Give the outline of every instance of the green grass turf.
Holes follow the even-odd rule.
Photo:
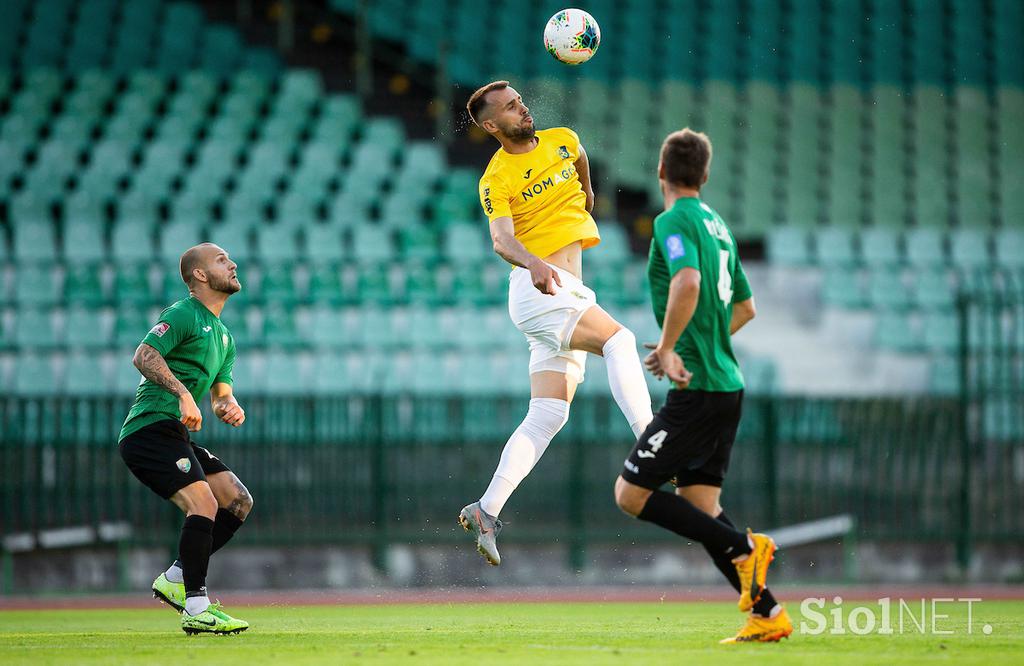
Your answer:
[[[195,664],[228,665],[341,663],[352,664],[555,664],[703,663],[751,665],[751,658],[764,658],[770,664],[929,664],[1016,664],[1024,652],[1024,602],[983,602],[973,607],[973,634],[968,635],[966,605],[945,603],[939,610],[951,617],[939,620],[938,629],[954,630],[954,635],[922,635],[906,618],[904,635],[800,635],[799,603],[789,604],[797,630],[791,638],[779,644],[720,646],[716,641],[736,630],[743,618],[733,605],[724,603],[600,604],[493,604],[227,608],[252,623],[250,631],[237,636],[184,636],[173,611],[161,608],[141,610],[0,611],[0,664]],[[984,624],[992,625],[991,636],[981,633]],[[844,603],[847,613],[854,604]]]

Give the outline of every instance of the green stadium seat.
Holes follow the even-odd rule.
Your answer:
[[[956,358],[948,355],[938,355],[931,360],[929,374],[929,392],[935,395],[946,396],[954,396],[959,394],[961,389],[960,374],[960,368]]]
[[[809,264],[811,260],[808,241],[808,234],[804,229],[788,226],[780,226],[773,229],[769,234],[767,240],[767,254],[771,262],[777,265],[800,266]]]
[[[860,233],[861,253],[863,261],[867,266],[874,268],[886,268],[898,265],[902,262],[901,247],[901,240],[899,234],[890,229],[880,228],[868,228]]]
[[[1024,90],[1014,87],[1002,87],[997,92],[997,140],[998,156],[997,160],[999,176],[998,188],[1000,207],[1000,216],[1003,227],[1021,227],[1024,223],[1024,184],[1018,176],[1024,169],[1024,129],[1019,121],[1024,113]]]
[[[445,237],[442,244],[443,254],[450,261],[454,263],[459,262],[474,263],[490,257],[489,238],[487,232],[481,225],[464,224],[460,223],[448,226],[445,231]]]
[[[585,257],[586,263],[598,267],[604,267],[619,266],[630,259],[629,242],[625,231],[621,225],[614,221],[610,221],[599,224],[599,232],[601,236],[600,244],[586,251]]]
[[[336,264],[314,264],[311,268],[308,290],[309,298],[313,303],[337,305],[353,299],[354,294],[347,294],[343,288],[340,272]]]
[[[915,271],[913,275],[913,284],[911,290],[912,295],[911,299],[916,307],[927,310],[940,310],[951,311],[955,305],[956,289],[950,278],[948,269]]]
[[[843,228],[820,228],[814,231],[815,245],[817,252],[817,262],[823,266],[848,267],[857,263],[857,256],[855,246],[855,235],[852,230]]]
[[[938,353],[949,354],[956,353],[959,348],[959,338],[960,324],[956,314],[948,311],[928,312],[924,317],[923,323],[922,340],[924,348],[928,351]]]
[[[856,309],[866,307],[869,303],[861,276],[858,272],[845,267],[826,267],[823,275],[821,296],[825,304],[847,309]]]
[[[286,307],[290,307],[299,300],[298,292],[293,275],[291,264],[286,263],[264,264],[259,285],[259,294],[266,303],[281,304]]]
[[[904,147],[906,143],[905,109],[908,105],[908,98],[902,89],[889,85],[875,87],[868,109],[870,121],[868,125],[871,131],[869,145],[870,149],[868,185],[871,198],[869,217],[873,224],[898,228],[904,226],[908,217],[907,202],[907,184],[908,155]],[[892,31],[888,24],[877,28],[879,32]]]
[[[955,92],[954,115],[956,130],[952,135],[956,149],[956,158],[953,162],[956,172],[953,181],[956,199],[956,217],[960,226],[988,228],[995,217],[992,197],[988,194],[992,188],[990,176],[991,156],[988,149],[993,139],[990,130],[992,125],[991,110],[992,106],[985,92],[977,88],[960,87]]]
[[[276,303],[263,311],[263,340],[269,348],[292,349],[301,347],[302,341],[297,331],[295,320],[290,309],[280,304]]]
[[[61,392],[61,382],[53,366],[53,359],[48,356],[41,356],[33,354],[20,354],[15,359],[15,367],[13,375],[13,393],[18,396],[33,397],[45,397]]]
[[[192,218],[185,218],[172,221],[159,227],[159,245],[158,260],[164,264],[176,264],[185,250],[205,240],[199,220]]]
[[[908,309],[911,303],[910,291],[898,275],[885,272],[873,271],[868,274],[868,295],[869,301],[874,308],[880,310],[895,310],[904,311]]]
[[[136,309],[148,306],[155,300],[150,285],[148,274],[148,264],[131,265],[118,263],[116,267],[113,283],[113,300],[117,304]],[[118,323],[117,330],[122,331],[121,323]]]
[[[23,218],[15,212],[14,218],[16,222],[13,229],[13,241],[14,258],[20,262],[52,262],[56,260],[56,242],[53,224],[45,219],[30,219]]]
[[[912,317],[902,312],[885,312],[879,316],[875,333],[875,342],[880,348],[898,352],[911,352],[920,350],[921,337]]]
[[[68,266],[64,287],[64,300],[68,303],[78,305],[95,307],[104,304],[107,300],[104,292],[101,274],[102,268],[96,264],[80,264]]]
[[[111,332],[101,310],[75,307],[67,312],[64,328],[65,335],[64,343],[69,349],[84,350],[94,350],[108,347],[111,341]]]
[[[820,129],[823,112],[820,90],[815,86],[796,83],[790,85],[786,108],[783,115],[788,118],[787,131],[784,135],[785,170],[786,178],[784,185],[785,198],[786,222],[804,227],[812,226],[819,220],[822,195],[822,164],[819,146],[823,143]]]
[[[73,264],[94,264],[103,260],[107,254],[103,238],[103,228],[98,220],[92,220],[81,217],[75,217],[65,222],[65,231],[63,231],[63,255],[67,261]]]
[[[239,65],[244,47],[238,31],[230,26],[213,24],[207,26],[203,32],[203,40],[199,62],[200,67],[207,70],[225,74],[231,73]]]
[[[1024,268],[1024,230],[1018,229],[1003,229],[995,233],[994,243],[996,262],[1003,267],[1019,269]]]
[[[862,129],[864,112],[864,100],[861,91],[853,86],[837,85],[832,88],[830,97],[831,109],[829,113],[830,129],[827,139],[829,146],[827,165],[828,173],[827,185],[829,206],[828,217],[833,224],[855,227],[861,224],[864,213],[861,192],[863,188],[863,161],[862,148],[864,141]]]
[[[390,230],[382,227],[367,225],[357,226],[352,231],[352,256],[359,263],[381,263],[388,262],[394,259],[395,253],[392,243]]]
[[[13,295],[16,302],[23,306],[33,306],[54,305],[60,302],[62,294],[62,282],[52,266],[43,264],[19,264],[15,272]]]
[[[337,308],[323,306],[319,306],[312,309],[310,316],[310,326],[302,331],[306,343],[314,348],[326,350],[339,350],[349,347],[353,341],[346,327],[346,320],[344,311]],[[327,354],[325,358],[337,356],[334,354]],[[316,374],[321,374],[324,370],[321,367]]]
[[[949,220],[949,194],[951,187],[946,178],[949,153],[943,141],[936,141],[936,137],[945,136],[948,116],[948,102],[943,91],[938,88],[919,86],[914,90],[913,123],[912,138],[914,146],[913,177],[911,184],[911,209],[919,226],[946,227]]]
[[[975,229],[956,229],[949,234],[949,243],[950,255],[955,266],[967,270],[990,267],[993,262],[993,256],[989,248],[989,235],[986,231]]]
[[[148,263],[154,259],[154,242],[152,230],[148,225],[139,221],[126,218],[122,218],[113,227],[111,238],[112,259],[119,264],[135,264]]]
[[[109,395],[115,388],[108,374],[105,370],[102,359],[94,353],[78,353],[67,357],[64,375],[63,391],[72,396],[79,397],[97,397]]]
[[[944,246],[944,235],[936,229],[927,229],[917,228],[907,232],[905,236],[907,259],[910,265],[920,268],[934,267],[944,265],[948,262]]]
[[[426,262],[431,262],[437,259],[439,242],[436,232],[423,224],[401,227],[398,232],[398,242],[399,250],[403,260],[415,262],[419,261]]]
[[[257,242],[257,253],[262,261],[282,263],[296,261],[300,255],[296,231],[291,227],[280,224],[266,225],[257,228],[256,238]]]
[[[349,375],[347,359],[335,354],[331,354],[318,361],[316,370],[313,374],[312,390],[318,395],[338,396],[351,394],[352,379]]]
[[[36,308],[23,308],[19,309],[16,319],[13,339],[16,346],[22,350],[52,348],[57,346],[57,338],[54,324],[49,311]]]

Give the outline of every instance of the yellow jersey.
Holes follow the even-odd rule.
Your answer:
[[[600,238],[596,223],[586,208],[586,197],[574,163],[580,155],[580,143],[577,134],[569,128],[550,128],[536,132],[538,145],[528,153],[512,154],[501,148],[494,154],[479,182],[481,204],[490,222],[501,217],[512,217],[516,237],[530,253],[543,258],[576,241],[581,241],[584,249],[598,245]]]

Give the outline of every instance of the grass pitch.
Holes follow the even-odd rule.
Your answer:
[[[801,634],[799,603],[788,604],[796,629],[792,637],[778,644],[720,646],[716,641],[736,631],[743,619],[733,604],[719,603],[557,603],[279,607],[228,606],[228,611],[250,621],[253,628],[237,636],[184,636],[174,612],[164,608],[132,610],[0,611],[0,664],[209,664],[217,666],[268,664],[559,664],[705,663],[751,665],[751,659],[764,659],[773,664],[946,664],[1015,664],[1024,652],[1024,602],[978,602],[973,607],[972,633],[967,634],[967,610],[964,604],[943,604],[936,627],[949,635],[931,635],[931,610],[924,635],[908,620],[901,635],[894,613],[895,635]],[[847,601],[843,609],[848,613],[856,604]],[[824,611],[832,628],[829,606]],[[877,613],[877,604],[864,604]],[[992,633],[981,631],[987,623]]]

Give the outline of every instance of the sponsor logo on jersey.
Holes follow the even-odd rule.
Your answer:
[[[168,323],[164,322],[160,322],[151,329],[150,333],[158,337],[162,337],[168,331],[170,327]]]
[[[560,156],[564,159],[568,159],[570,156],[566,146],[563,145],[558,148],[558,152]]]
[[[486,212],[489,215],[493,213],[493,208],[492,203],[490,197],[490,188],[484,188],[484,204]]]
[[[669,260],[679,259],[685,256],[685,248],[680,234],[674,234],[667,237],[665,241],[666,248]]]
[[[521,195],[524,202],[535,196],[543,194],[550,188],[567,181],[576,176],[577,170],[571,165],[566,168],[543,180],[536,183],[522,191]]]
[[[186,458],[181,458],[176,461],[176,465],[179,470],[183,473],[188,473],[191,468],[191,463],[190,459]]]
[[[212,327],[210,326],[204,326],[202,330],[206,333],[210,332],[212,329]]]
[[[530,175],[532,171],[532,168],[527,170],[523,177],[525,179],[529,179]]]

